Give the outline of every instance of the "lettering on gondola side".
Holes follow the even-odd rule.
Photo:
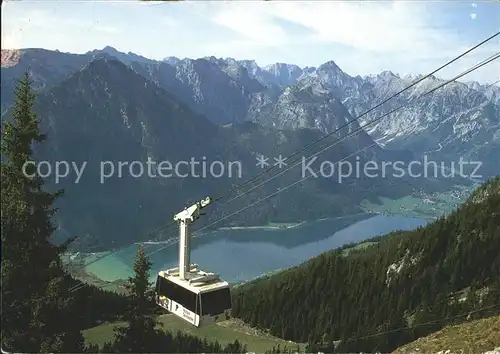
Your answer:
[[[183,309],[183,317],[188,320],[192,322],[194,321],[194,319],[192,315],[189,310]]]

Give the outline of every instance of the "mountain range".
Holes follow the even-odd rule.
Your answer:
[[[401,77],[389,71],[363,78],[359,76],[353,77],[345,73],[332,60],[316,68],[311,67],[301,68],[292,64],[278,63],[261,68],[254,61],[248,60],[221,59],[213,57],[198,59],[182,59],[170,57],[158,62],[132,53],[123,54],[110,46],[80,55],[37,49],[22,49],[18,65],[2,69],[2,90],[6,92],[2,100],[2,113],[12,101],[12,88],[15,78],[29,67],[37,87],[42,88],[49,86],[80,69],[93,58],[104,56],[115,57],[149,80],[168,91],[216,124],[225,124],[246,121],[292,130],[300,127],[317,129],[327,133],[335,130],[337,121],[358,115],[407,86],[420,76]],[[367,133],[381,145],[394,150],[406,148],[421,154],[439,151],[435,156],[453,156],[458,153],[465,157],[478,158],[483,155],[482,146],[490,144],[498,145],[500,117],[500,87],[493,85],[482,85],[476,82],[454,82],[419,100],[419,95],[443,82],[440,78],[430,77],[389,102],[382,107],[362,117],[360,121],[362,126],[407,101],[411,104],[366,128]]]
[[[399,76],[390,72],[368,77],[353,77],[345,73],[332,61],[315,68],[279,63],[260,68],[254,61],[215,58],[183,59],[171,57],[158,61],[106,47],[83,54],[72,54],[42,49],[24,49],[12,53],[2,52],[2,119],[8,119],[17,79],[27,70],[39,94],[36,106],[42,129],[48,133],[50,139],[36,150],[38,160],[73,161],[78,165],[88,162],[81,180],[63,179],[57,186],[65,188],[67,196],[60,201],[59,233],[85,235],[84,240],[97,239],[106,245],[129,242],[157,225],[167,223],[175,212],[207,195],[218,195],[261,173],[262,169],[256,166],[256,157],[264,155],[272,160],[279,155],[286,156],[320,139],[325,139],[317,148],[303,151],[306,156],[335,142],[335,138],[360,131],[348,139],[341,141],[323,152],[320,160],[337,161],[344,158],[353,161],[404,161],[421,160],[427,154],[437,161],[457,161],[461,157],[483,161],[481,173],[486,177],[500,174],[498,159],[500,148],[500,89],[495,86],[455,82],[422,99],[417,96],[442,82],[439,78],[430,78],[357,121],[354,117],[411,83],[416,78]],[[355,177],[351,176],[340,183],[324,178],[312,178],[219,224],[257,224],[303,220],[359,212],[361,200],[383,196],[396,198],[422,190],[429,192],[446,189],[453,185],[471,183],[466,179]],[[145,177],[135,178],[129,175],[100,183],[101,162],[136,161],[182,161],[204,156],[210,161],[241,161],[243,177],[165,179]],[[201,226],[228,216],[296,181],[300,175],[299,166],[252,191],[252,185],[241,191],[246,195],[228,204],[216,205]],[[384,113],[410,100],[410,105],[367,127],[362,127]],[[270,173],[252,184],[258,186]]]

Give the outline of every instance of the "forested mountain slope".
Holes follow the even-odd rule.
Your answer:
[[[234,290],[233,314],[254,326],[269,329],[271,333],[296,342],[310,342],[311,350],[332,348],[334,341],[340,341],[339,351],[390,351],[405,343],[432,332],[451,322],[500,312],[500,292],[500,180],[499,176],[476,190],[468,201],[453,213],[425,227],[409,232],[398,232],[379,239],[377,243],[363,250],[346,253],[342,250],[336,250],[317,257],[302,265],[265,279],[260,279],[242,286]]]

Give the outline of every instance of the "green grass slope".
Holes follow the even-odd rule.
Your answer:
[[[297,344],[274,337],[264,332],[251,328],[238,319],[234,319],[199,328],[195,328],[183,320],[171,314],[159,315],[158,320],[161,324],[162,328],[174,332],[179,331],[212,341],[216,340],[223,345],[233,342],[236,340],[247,345],[247,351],[261,353],[278,346],[282,347],[286,346],[295,350],[297,348]],[[113,330],[115,326],[124,326],[124,322],[114,322],[112,323],[105,323],[100,325],[83,331],[86,344],[97,344],[101,346],[106,342],[113,340]],[[300,349],[304,349],[304,345],[300,345]]]

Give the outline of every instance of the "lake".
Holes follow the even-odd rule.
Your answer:
[[[426,224],[430,221],[412,217],[358,214],[350,216],[306,222],[295,227],[286,229],[274,228],[246,228],[218,230],[195,236],[192,241],[191,263],[199,264],[200,268],[206,271],[219,273],[223,279],[229,282],[248,281],[269,272],[297,265],[326,251],[340,247],[348,243],[357,242],[398,230],[410,230]],[[86,267],[87,271],[106,281],[125,279],[132,274],[132,267],[138,245],[134,244]],[[159,270],[178,266],[178,243],[169,245],[163,244],[143,244],[146,254],[156,252],[150,256],[153,265],[151,276],[152,280],[156,278],[156,274]]]

